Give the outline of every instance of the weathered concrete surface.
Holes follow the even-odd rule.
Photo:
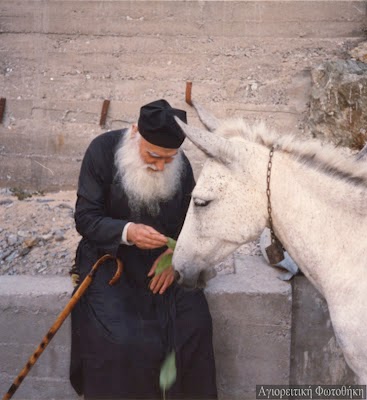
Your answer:
[[[70,279],[57,277],[1,276],[0,281],[0,378],[0,394],[5,394],[13,381],[43,338],[64,306],[69,301],[72,288]],[[78,398],[74,393],[68,380],[68,373],[70,354],[70,321],[68,318],[37,362],[14,396],[14,399],[31,400],[55,399],[59,400],[70,400]]]
[[[7,98],[5,117],[0,129],[0,185],[10,187],[18,186],[41,190],[75,187],[82,156],[90,140],[105,130],[125,127],[136,120],[140,105],[164,97],[176,106],[189,109],[189,121],[200,124],[184,101],[185,80],[193,80],[193,95],[220,117],[240,116],[250,120],[263,119],[284,132],[302,133],[305,127],[311,86],[310,69],[323,61],[343,57],[346,51],[360,42],[365,35],[367,1],[263,1],[129,1],[1,0],[0,5],[0,95]],[[187,142],[185,147],[197,173],[201,168],[203,156]],[[111,99],[106,128],[98,127],[103,99]]]
[[[217,366],[217,381],[220,398],[233,400],[254,399],[256,386],[260,384],[289,384],[289,379],[291,348],[291,310],[292,306],[291,285],[275,278],[279,272],[269,267],[260,257],[242,256],[236,259],[236,274],[221,276],[209,282],[206,292],[213,320],[214,336],[214,344]]]
[[[293,290],[292,315],[292,351],[291,364],[290,383],[303,385],[314,384],[357,384],[356,377],[345,362],[344,357],[334,335],[326,301],[308,281],[304,276],[296,276],[292,282]]]

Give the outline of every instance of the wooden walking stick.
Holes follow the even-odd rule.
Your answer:
[[[115,259],[117,263],[117,270],[114,276],[109,282],[110,285],[114,285],[117,282],[121,275],[123,267],[121,260],[110,255],[106,254],[99,259],[97,261],[93,266],[90,272],[80,285],[79,287],[58,317],[36,350],[30,358],[11,386],[8,391],[4,396],[2,400],[7,400],[11,398],[42,353],[70,313],[91,283],[99,266],[107,260],[110,259]]]

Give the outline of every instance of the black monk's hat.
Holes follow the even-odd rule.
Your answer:
[[[141,135],[150,143],[161,147],[175,149],[180,147],[186,137],[174,118],[176,116],[185,123],[187,123],[186,112],[182,110],[172,108],[166,100],[162,99],[150,103],[141,107],[138,123],[138,129]]]

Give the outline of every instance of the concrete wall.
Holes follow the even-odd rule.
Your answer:
[[[290,382],[296,384],[305,385],[315,381],[318,384],[357,384],[355,376],[345,362],[344,357],[335,337],[326,302],[322,297],[304,276],[297,276],[292,283],[292,329]]]
[[[162,96],[178,107],[189,108],[184,103],[185,80],[193,80],[193,95],[220,116],[242,116],[252,120],[261,118],[285,132],[294,131],[302,133],[306,127],[310,85],[310,68],[325,60],[344,57],[348,48],[353,47],[365,36],[366,20],[366,1],[263,1],[176,1],[0,0],[0,96],[7,99],[6,111],[0,130],[0,186],[40,189],[56,189],[75,186],[82,155],[90,140],[104,130],[124,127],[135,121],[141,105]],[[105,129],[98,126],[103,99],[111,99],[111,104]],[[187,143],[186,148],[197,173],[201,168],[202,156]],[[194,123],[198,123],[191,110],[188,118]]]
[[[66,278],[19,276],[18,277],[0,276],[0,283],[0,394],[4,395],[29,358],[34,352],[64,306],[69,301],[72,288],[70,279]],[[15,395],[13,399],[33,400],[50,399],[71,400],[77,398],[68,380],[68,373],[70,354],[70,321],[68,318],[57,334],[41,356]]]
[[[242,256],[236,256],[235,261],[236,274],[219,276],[209,282],[206,292],[213,320],[214,336],[214,345],[217,369],[217,384],[221,400],[232,400],[255,399],[256,384],[289,384],[289,378],[291,353],[292,293],[291,285],[276,278],[277,271],[267,266],[260,257]]]
[[[209,282],[206,292],[213,320],[215,353],[217,369],[217,381],[220,400],[241,400],[254,399],[256,384],[350,384],[354,382],[354,375],[347,367],[333,334],[325,302],[304,277],[296,277],[292,284],[277,279],[279,271],[270,267],[259,257],[238,255],[235,260],[237,273],[233,275],[220,275]],[[4,394],[69,299],[72,288],[69,278],[52,277],[0,276],[0,392]],[[40,358],[13,398],[20,400],[71,400],[77,398],[68,381],[68,371],[70,344],[70,322],[68,318],[65,323]]]

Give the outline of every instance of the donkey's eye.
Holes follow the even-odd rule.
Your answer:
[[[212,200],[205,200],[198,198],[194,198],[194,205],[200,207],[204,207],[208,205],[211,201]]]

